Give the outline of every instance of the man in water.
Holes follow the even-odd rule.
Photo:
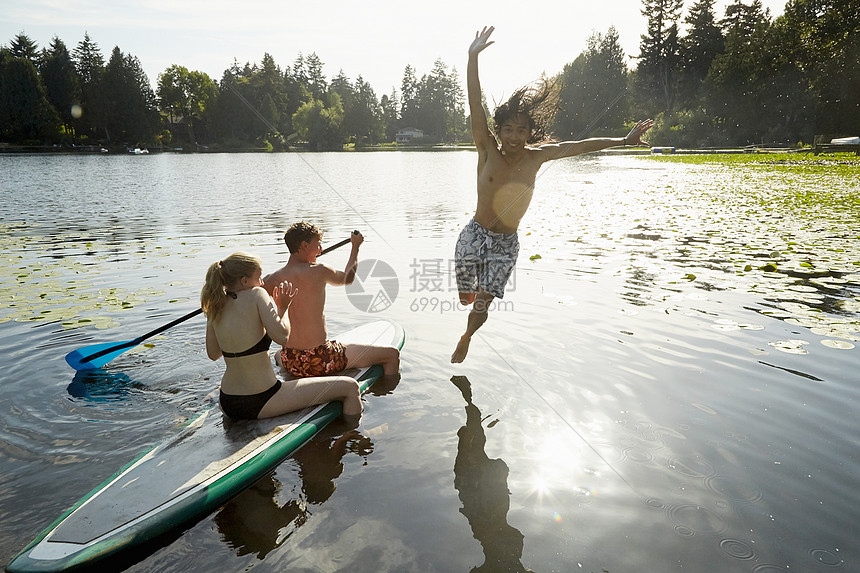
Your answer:
[[[285,232],[284,239],[291,254],[285,266],[263,278],[264,288],[268,289],[287,280],[298,290],[288,311],[291,330],[289,338],[277,356],[276,361],[296,377],[311,377],[338,374],[348,367],[362,367],[381,363],[386,377],[396,376],[399,371],[399,350],[393,347],[347,344],[328,339],[325,315],[325,290],[327,285],[340,286],[351,284],[355,277],[359,247],[364,237],[358,232],[351,235],[351,251],[344,270],[339,271],[315,260],[321,252],[322,231],[314,225],[302,221],[294,224]]]
[[[557,97],[546,81],[538,88],[526,87],[516,91],[494,114],[495,134],[490,131],[482,102],[478,70],[478,54],[494,42],[488,40],[494,29],[485,27],[475,38],[468,50],[467,87],[473,136],[478,154],[477,187],[477,208],[474,216],[459,235],[455,250],[455,266],[460,302],[464,305],[474,304],[467,320],[467,327],[451,357],[452,364],[462,362],[466,357],[472,335],[486,322],[489,306],[495,297],[503,298],[505,286],[513,271],[519,248],[517,228],[530,203],[538,170],[544,162],[623,145],[647,145],[640,137],[653,125],[651,119],[638,122],[625,138],[597,138],[527,146],[545,141]]]

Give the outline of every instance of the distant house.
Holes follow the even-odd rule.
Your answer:
[[[423,130],[418,129],[410,127],[399,129],[395,135],[395,139],[398,144],[411,142],[414,139],[420,139],[424,137],[424,133]]]

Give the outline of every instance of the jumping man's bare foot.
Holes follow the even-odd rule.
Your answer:
[[[471,339],[468,335],[463,335],[459,341],[457,346],[451,358],[451,363],[462,363],[464,360],[468,352]]]
[[[476,293],[463,293],[459,293],[460,304],[467,306],[473,303],[476,297]]]

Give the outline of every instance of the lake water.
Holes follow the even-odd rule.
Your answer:
[[[667,572],[860,570],[860,441],[857,423],[860,322],[859,177],[773,165],[682,165],[645,157],[598,155],[558,161],[543,171],[520,231],[521,252],[512,285],[474,339],[466,363],[452,366],[448,359],[466,324],[449,270],[454,242],[475,206],[475,154],[466,151],[445,153],[232,154],[127,156],[0,155],[2,269],[0,308],[0,561],[5,563],[73,503],[150,445],[166,437],[205,405],[224,368],[205,357],[203,317],[182,324],[117,359],[98,374],[74,374],[62,357],[82,345],[131,339],[195,309],[207,265],[238,249],[256,253],[270,272],[287,260],[281,233],[300,218],[320,224],[328,245],[361,228],[364,278],[351,292],[329,288],[327,315],[332,335],[378,317],[400,322],[408,332],[399,386],[365,396],[365,414],[355,430],[336,423],[254,487],[130,566],[129,571],[502,571]],[[398,276],[396,289],[378,279],[375,270],[390,267]],[[341,268],[348,253],[342,249],[325,256],[325,262]],[[380,294],[369,313],[366,294]]]

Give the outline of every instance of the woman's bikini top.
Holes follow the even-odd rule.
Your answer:
[[[256,344],[247,350],[242,352],[235,353],[227,352],[222,350],[222,355],[225,357],[241,357],[251,355],[262,352],[266,352],[270,347],[272,340],[266,332],[262,339]],[[226,291],[226,294],[234,299],[238,298],[236,292]]]
[[[242,352],[235,353],[227,352],[222,350],[222,355],[225,357],[241,357],[251,355],[262,352],[267,352],[272,342],[272,340],[266,332],[262,339],[256,344],[247,350]]]

